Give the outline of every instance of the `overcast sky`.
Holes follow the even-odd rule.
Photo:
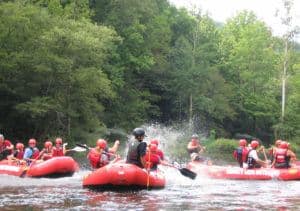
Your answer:
[[[279,11],[279,15],[284,14],[283,5],[282,0],[168,0],[170,2],[178,7],[185,7],[189,9],[195,6],[201,9],[201,11],[206,12],[215,20],[219,22],[225,22],[229,18],[237,14],[239,11],[247,9],[248,10],[252,10],[257,16],[260,19],[267,23],[267,24],[272,30],[275,35],[281,35],[284,33],[285,29],[281,23],[280,17],[275,17],[276,10],[281,10],[281,14]],[[300,0],[294,0],[294,4],[292,13],[293,15],[293,25],[297,25],[300,26]],[[300,36],[298,33],[297,39],[298,43],[300,40]]]

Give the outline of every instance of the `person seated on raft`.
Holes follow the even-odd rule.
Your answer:
[[[158,148],[159,142],[157,139],[152,139],[150,142],[150,144],[153,144],[157,146],[156,154],[159,155],[160,159],[163,160],[164,160],[164,155],[163,151]]]
[[[43,160],[47,160],[52,158],[52,151],[53,145],[51,141],[46,141],[44,144],[44,149],[40,152],[39,157]]]
[[[144,157],[145,163],[146,161],[146,169],[151,170],[157,170],[157,165],[161,163],[160,155],[156,153],[158,153],[158,149],[156,144],[150,144],[147,149],[147,151]]]
[[[17,142],[15,149],[12,155],[8,156],[8,160],[13,160],[11,161],[18,163],[16,164],[20,165],[26,164],[26,161],[23,160],[24,152],[24,144],[19,142]]]
[[[39,150],[36,146],[36,140],[34,138],[30,138],[28,142],[28,146],[25,150],[23,158],[27,163],[28,164],[29,164],[34,160],[36,160],[39,156]]]
[[[271,162],[273,162],[275,153],[278,148],[279,150],[280,143],[283,141],[281,140],[276,140],[275,142],[275,146],[273,146],[269,149],[268,153],[270,157]]]
[[[191,141],[188,143],[187,148],[187,149],[190,154],[195,153],[200,153],[204,151],[205,151],[205,147],[202,146],[199,141],[199,136],[197,134],[193,134],[191,137]]]
[[[156,144],[151,144],[147,147],[146,156],[145,154],[144,159],[146,163],[146,169],[149,170],[157,170],[157,166],[158,164],[167,165],[167,166],[170,165],[167,161],[161,159],[161,155],[158,148]]]
[[[16,144],[16,149],[13,154],[13,157],[19,160],[22,160],[24,155],[24,144],[19,142]]]
[[[16,149],[13,154],[14,157],[19,160],[22,160],[24,155],[24,144],[19,142],[16,144]]]
[[[96,147],[91,149],[90,150],[87,156],[88,159],[91,165],[94,169],[100,168],[108,164],[109,164],[110,161],[112,156],[114,156],[114,153],[110,153],[110,151],[115,153],[115,149],[114,149],[108,148],[107,143],[107,141],[103,139],[98,139],[96,143]],[[116,146],[112,147],[114,148]],[[118,159],[118,157],[115,158]],[[118,144],[119,146],[119,141]]]
[[[244,164],[247,160],[247,157],[249,149],[247,146],[247,140],[245,139],[240,139],[239,142],[239,147],[235,149],[233,153],[233,157],[236,159],[239,164],[240,167],[243,168],[243,162]]]
[[[58,137],[55,140],[55,146],[52,147],[52,157],[64,156],[67,151],[65,147],[66,147],[67,143],[63,144],[63,142],[62,138]]]
[[[276,149],[276,151],[274,155],[274,159],[272,163],[271,167],[278,168],[291,168],[290,161],[295,161],[296,159],[296,157],[294,153],[289,149],[288,144],[287,142],[283,141],[281,141],[281,142],[278,149]]]
[[[14,146],[13,146],[9,140],[5,140],[3,135],[1,133],[0,135],[0,161],[6,159],[7,159],[7,157],[13,153]]]
[[[145,132],[144,129],[140,128],[135,128],[132,133],[135,138],[135,140],[131,141],[129,144],[126,161],[126,163],[128,163],[136,165],[141,168],[147,167],[146,166],[146,162],[144,158],[145,154],[146,154],[147,144],[143,140],[145,136]]]
[[[250,147],[247,158],[247,163],[246,167],[249,169],[265,167],[267,167],[267,162],[265,162],[259,159],[258,154],[257,156],[257,151],[256,151],[259,145],[259,142],[256,140],[252,140],[254,141],[251,141]]]

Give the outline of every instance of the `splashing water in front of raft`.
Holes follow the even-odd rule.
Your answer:
[[[286,210],[298,210],[300,207],[300,182],[296,181],[285,182],[273,180],[269,181],[248,181],[226,180],[216,180],[203,177],[199,174],[196,179],[192,180],[181,175],[178,170],[166,167],[160,167],[165,174],[167,182],[166,188],[162,190],[142,191],[114,192],[107,191],[105,192],[96,192],[82,188],[82,178],[90,171],[82,170],[70,177],[55,179],[45,179],[21,178],[4,175],[0,175],[0,210],[106,210]],[[148,135],[147,139],[157,138],[163,143],[162,145],[167,150],[169,145],[182,135],[183,131],[177,131],[171,128],[163,127],[155,125],[145,127]]]

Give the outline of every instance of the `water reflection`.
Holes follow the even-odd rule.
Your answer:
[[[120,193],[116,192],[105,192],[103,193],[87,191],[86,195],[88,196],[88,200],[86,202],[87,205],[91,207],[96,207],[100,208],[104,210],[122,210],[122,209],[126,210],[130,209],[137,210],[145,210],[143,209],[150,210],[159,210],[160,208],[160,204],[162,203],[160,199],[156,197],[152,197],[149,193],[149,192],[145,190],[146,191],[124,192]]]
[[[42,210],[46,209],[55,210],[64,210],[68,209],[75,210],[176,210],[277,210],[296,210],[300,209],[300,183],[297,181],[288,182],[276,181],[246,181],[224,180],[214,180],[203,177],[199,177],[195,180],[188,179],[179,174],[175,169],[164,169],[168,182],[166,188],[162,190],[146,191],[148,190],[129,192],[95,192],[88,189],[83,189],[81,183],[81,178],[87,172],[83,172],[68,179],[63,178],[51,180],[47,179],[23,179],[7,176],[1,176],[0,197],[0,210]]]

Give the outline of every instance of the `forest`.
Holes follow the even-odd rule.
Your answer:
[[[242,11],[224,23],[218,23],[209,16],[199,10],[191,11],[177,8],[165,0],[0,0],[0,133],[12,140],[26,140],[30,137],[41,139],[59,136],[75,141],[102,134],[109,129],[120,129],[128,133],[134,128],[146,123],[157,122],[167,125],[193,121],[195,133],[200,130],[215,131],[217,137],[232,138],[237,134],[247,134],[258,138],[268,143],[278,139],[286,139],[293,142],[300,142],[300,72],[300,45],[290,36],[276,37],[269,26],[258,18],[250,11]],[[285,108],[282,112],[282,86],[285,79]]]

